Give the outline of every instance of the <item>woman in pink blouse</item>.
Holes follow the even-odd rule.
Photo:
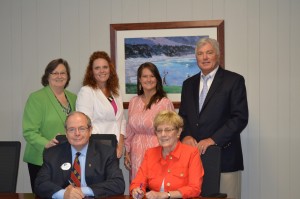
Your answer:
[[[143,159],[145,151],[149,148],[158,146],[158,142],[153,124],[153,120],[157,113],[163,110],[174,110],[173,103],[167,97],[162,85],[162,79],[156,66],[153,63],[147,62],[141,65],[138,69],[137,76],[138,76],[137,89],[137,96],[133,97],[129,102],[128,115],[128,123],[126,129],[126,133],[125,146],[126,150],[124,163],[126,168],[130,170],[130,180],[135,178],[138,169]]]

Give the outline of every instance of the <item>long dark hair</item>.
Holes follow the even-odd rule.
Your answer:
[[[141,78],[143,69],[147,68],[148,69],[149,69],[156,79],[157,81],[156,88],[156,92],[151,98],[149,102],[146,106],[145,108],[148,109],[150,109],[152,105],[153,104],[158,102],[164,97],[166,97],[166,92],[163,90],[162,79],[156,66],[156,65],[150,62],[146,62],[142,64],[141,64],[137,72],[137,93],[139,96],[144,94],[144,91],[139,80]]]

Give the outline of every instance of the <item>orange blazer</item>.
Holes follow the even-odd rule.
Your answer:
[[[151,190],[159,192],[164,180],[164,190],[165,192],[177,190],[181,192],[183,198],[196,197],[200,196],[204,172],[201,160],[200,159],[200,155],[197,148],[182,144],[181,142],[178,142],[176,148],[164,159],[162,155],[162,147],[160,146],[148,149],[145,154],[144,158],[136,176],[133,180],[130,186],[130,194],[134,188],[139,187],[142,183],[142,188],[145,193],[146,187],[147,187]]]

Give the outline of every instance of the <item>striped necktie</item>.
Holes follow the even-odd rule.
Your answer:
[[[77,152],[74,161],[71,173],[71,179],[73,183],[74,183],[76,187],[80,187],[81,185],[81,169],[79,160],[78,156],[79,157],[81,153],[79,152]]]

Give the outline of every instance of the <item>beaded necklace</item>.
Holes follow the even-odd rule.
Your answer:
[[[61,102],[57,99],[57,97],[55,96],[60,105],[62,109],[62,110],[67,116],[72,110],[72,109],[70,105],[70,103],[66,95],[65,96],[66,98],[68,103],[66,108],[63,104],[62,106]]]

